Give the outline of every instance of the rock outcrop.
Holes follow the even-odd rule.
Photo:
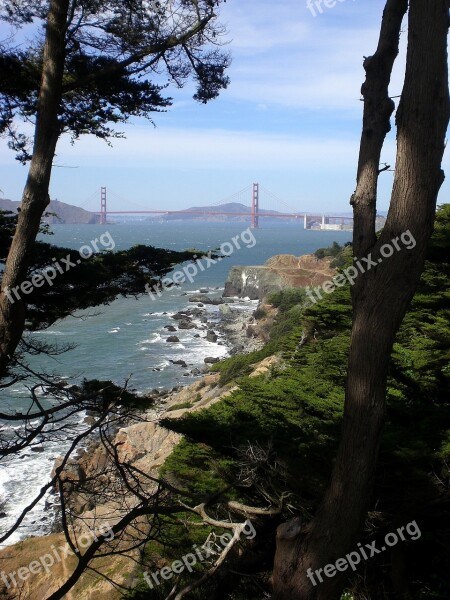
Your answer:
[[[237,266],[232,268],[228,276],[223,295],[225,297],[237,296],[242,297],[248,297],[253,300],[262,299],[268,294],[289,287],[303,287],[320,285],[335,275],[336,271],[330,266],[331,258],[318,259],[315,255],[306,255],[298,257],[291,255],[276,255],[268,260],[263,266]]]

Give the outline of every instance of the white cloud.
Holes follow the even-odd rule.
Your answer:
[[[297,0],[280,3],[263,1],[256,3],[245,0],[237,5],[231,2],[224,13],[233,40],[230,47],[233,55],[233,62],[230,73],[232,83],[226,97],[255,103],[312,110],[335,109],[350,112],[360,111],[359,97],[361,85],[364,79],[363,56],[371,54],[375,51],[378,39],[381,14],[384,2],[377,0],[368,9],[377,18],[372,20],[362,19],[359,4],[345,3],[337,5],[315,20],[306,8],[306,3]],[[402,67],[395,72],[394,87],[399,90],[402,79]],[[346,20],[335,18],[345,14]]]
[[[334,138],[305,137],[243,131],[187,129],[151,129],[143,127],[128,127],[126,140],[115,140],[113,148],[106,148],[102,142],[89,138],[83,138],[73,148],[67,139],[62,140],[58,148],[58,162],[82,166],[139,167],[149,167],[197,168],[218,170],[263,168],[274,169],[294,169],[306,164],[326,169],[327,164],[337,168],[355,164],[359,142],[357,138],[349,140]]]

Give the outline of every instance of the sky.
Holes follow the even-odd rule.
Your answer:
[[[214,204],[232,199],[235,193],[255,182],[282,200],[278,205],[267,192],[261,193],[261,207],[278,210],[348,212],[350,195],[354,192],[363,107],[360,91],[364,78],[363,57],[374,54],[385,0],[341,0],[322,2],[315,0],[309,9],[306,0],[227,0],[220,10],[220,19],[227,27],[228,50],[233,60],[229,73],[231,84],[217,99],[205,105],[193,101],[191,85],[182,90],[169,89],[175,103],[167,112],[153,115],[156,127],[143,119],[135,120],[120,128],[126,133],[126,140],[113,140],[113,148],[91,137],[84,137],[73,146],[64,137],[58,145],[51,185],[51,198],[93,210],[99,210],[101,186],[107,187],[109,209],[177,209],[195,205]],[[18,164],[4,140],[0,140],[0,188],[5,198],[20,200],[27,169]],[[406,43],[404,32],[390,91],[393,97],[401,93]],[[381,174],[378,209],[387,211],[393,173]],[[388,136],[381,161],[395,165],[395,130]],[[441,190],[440,201],[445,202],[450,190],[448,181]],[[444,168],[449,171],[449,153],[444,158]],[[5,26],[0,26],[0,39],[6,36]],[[246,195],[236,198],[245,202]]]

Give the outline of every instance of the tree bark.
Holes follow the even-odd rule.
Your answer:
[[[25,323],[25,306],[20,288],[17,292],[22,299],[17,299],[11,291],[22,283],[26,275],[30,257],[39,228],[42,216],[49,203],[49,189],[53,160],[60,131],[58,116],[62,94],[62,87],[65,58],[65,39],[69,0],[51,0],[47,20],[46,38],[44,49],[42,78],[38,103],[33,152],[26,184],[24,189],[17,227],[7,259],[1,284],[0,301],[0,376],[4,374],[7,366],[21,338]]]
[[[355,220],[354,243],[355,256],[360,259],[370,251],[377,265],[359,275],[352,290],[353,320],[343,423],[339,448],[328,489],[313,521],[303,528],[297,520],[279,527],[273,577],[274,589],[273,600],[339,600],[348,573],[339,573],[330,579],[321,572],[322,584],[316,575],[314,585],[307,573],[320,569],[355,550],[370,502],[384,418],[387,371],[394,338],[417,287],[423,269],[428,241],[432,231],[438,193],[444,178],[441,166],[449,117],[448,73],[447,58],[448,0],[410,0],[407,63],[404,86],[397,116],[397,148],[396,169],[387,223],[378,241],[375,234],[376,195],[380,153],[393,107],[387,94],[390,73],[397,50],[402,13],[406,8],[406,1],[389,0],[386,6],[377,54],[366,60],[365,114],[358,170],[358,186],[352,198]],[[415,248],[396,250],[390,258],[383,257],[383,247],[409,230],[416,243]]]

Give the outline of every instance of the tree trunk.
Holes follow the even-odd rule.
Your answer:
[[[29,260],[39,228],[42,216],[49,203],[49,187],[53,160],[60,131],[58,112],[60,106],[65,57],[65,39],[69,0],[51,0],[48,15],[45,45],[44,49],[42,78],[37,110],[33,153],[26,184],[24,189],[17,227],[7,259],[1,284],[0,303],[0,376],[3,374],[22,336],[25,323],[25,297],[20,288],[16,291],[20,299],[11,291],[22,283],[27,274]]]
[[[389,0],[386,6],[377,54],[365,61],[367,77],[363,92],[365,96],[365,114],[358,170],[358,186],[352,198],[355,219],[354,252],[358,260],[370,253],[377,265],[359,275],[352,290],[353,322],[348,368],[343,424],[339,448],[328,489],[313,521],[304,527],[297,520],[283,525],[278,530],[273,580],[274,586],[273,600],[331,600],[340,598],[348,571],[328,577],[321,571],[322,584],[314,572],[355,550],[370,502],[384,418],[387,369],[394,338],[419,282],[432,229],[438,193],[444,179],[441,166],[449,114],[447,50],[448,16],[448,0],[410,0],[407,64],[404,87],[397,115],[397,151],[396,168],[388,220],[379,240],[375,237],[376,194],[380,154],[393,106],[386,95],[390,74],[397,51],[402,12],[406,9],[406,1]],[[397,239],[408,230],[417,244],[408,250]],[[395,237],[401,249],[395,250],[391,257],[383,257],[385,243],[392,246]]]

